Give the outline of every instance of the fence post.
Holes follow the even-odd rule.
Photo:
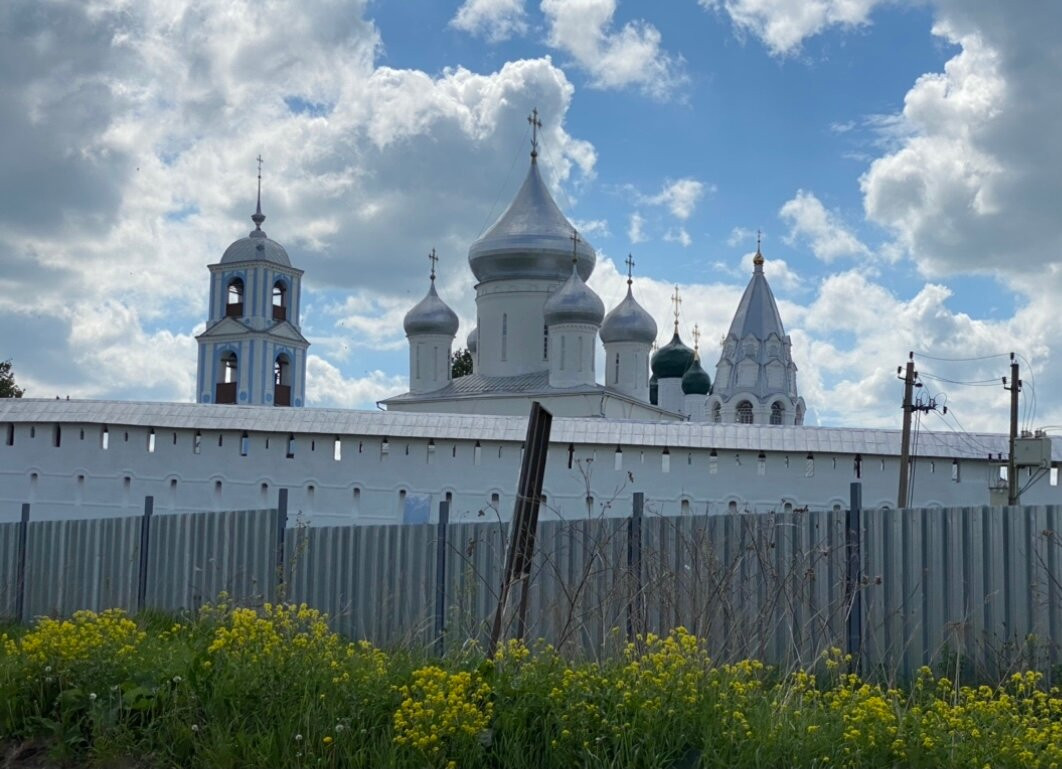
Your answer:
[[[444,500],[439,503],[439,515],[437,527],[436,550],[436,584],[435,607],[435,641],[436,653],[441,657],[444,651],[444,640],[446,605],[447,551],[447,541],[450,503]]]
[[[861,551],[862,527],[861,523],[862,501],[862,486],[860,482],[851,482],[850,487],[850,504],[846,516],[846,603],[848,607],[847,630],[847,652],[853,656],[857,670],[859,670],[862,638],[862,566]]]
[[[286,598],[285,591],[285,540],[287,524],[288,502],[288,488],[280,488],[278,494],[278,505],[277,528],[275,535],[275,558],[277,579],[276,586],[276,601],[281,601]]]
[[[627,636],[629,642],[633,642],[636,634],[635,619],[637,614],[637,625],[641,626],[643,619],[640,609],[642,594],[642,524],[644,509],[644,492],[634,492],[632,502],[632,513],[628,523],[627,554],[627,565],[631,580],[631,593],[627,611]]]
[[[28,539],[28,529],[30,517],[30,503],[23,503],[21,507],[21,517],[18,538],[18,547],[17,560],[15,618],[17,622],[21,623],[25,621],[24,613],[26,570],[26,563]]]
[[[150,531],[153,512],[153,496],[146,496],[144,500],[144,510],[141,523],[138,577],[137,608],[138,613],[144,610],[146,600],[147,584],[148,559],[150,543]]]

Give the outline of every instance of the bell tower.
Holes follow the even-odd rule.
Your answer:
[[[229,246],[218,263],[208,266],[211,274],[207,328],[198,336],[197,401],[201,403],[252,405],[304,406],[306,353],[309,343],[301,334],[299,320],[302,270],[293,267],[284,248],[265,234],[261,227],[266,218],[261,209],[261,156],[258,160],[258,193],[256,211],[251,217],[256,229]]]

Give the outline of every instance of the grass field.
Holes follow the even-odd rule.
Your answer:
[[[566,660],[545,644],[510,642],[491,660],[474,643],[441,659],[349,641],[332,632],[325,617],[303,605],[267,605],[259,610],[230,607],[223,597],[194,616],[127,616],[120,611],[82,612],[65,621],[42,619],[29,628],[11,627],[0,639],[0,735],[11,766],[238,767],[502,767],[892,766],[1055,767],[1062,765],[1062,690],[1044,688],[1038,673],[1019,673],[994,686],[952,680],[925,669],[906,688],[890,688],[846,672],[850,661],[835,649],[809,670],[777,671],[752,660],[720,666],[707,657],[702,642],[679,627],[665,637],[642,636],[618,658],[601,663]]]

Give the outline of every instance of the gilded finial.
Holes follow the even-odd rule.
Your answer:
[[[757,244],[756,253],[753,260],[755,267],[761,267],[764,263],[764,258],[761,252],[761,232],[758,228],[757,233]]]

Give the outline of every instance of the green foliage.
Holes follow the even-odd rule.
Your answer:
[[[473,358],[471,352],[467,349],[459,349],[452,355],[452,378],[456,379],[473,373]]]
[[[572,662],[545,643],[508,642],[489,660],[471,643],[440,660],[346,641],[330,630],[326,617],[304,605],[266,605],[257,610],[234,607],[223,597],[194,616],[148,614],[134,620],[119,611],[81,612],[65,621],[47,619],[0,636],[0,733],[6,741],[44,746],[50,761],[72,765],[160,767],[407,767],[419,769],[567,767],[862,766],[1056,766],[1062,763],[1062,689],[1045,687],[1038,672],[1016,673],[997,686],[960,686],[924,667],[908,689],[886,687],[843,672],[851,659],[834,649],[809,670],[784,673],[752,660],[720,665],[709,659],[703,642],[680,627],[666,636],[641,636],[616,658],[598,662]]]
[[[0,361],[0,398],[20,398],[24,395],[24,390],[18,387],[15,381],[11,360]]]

